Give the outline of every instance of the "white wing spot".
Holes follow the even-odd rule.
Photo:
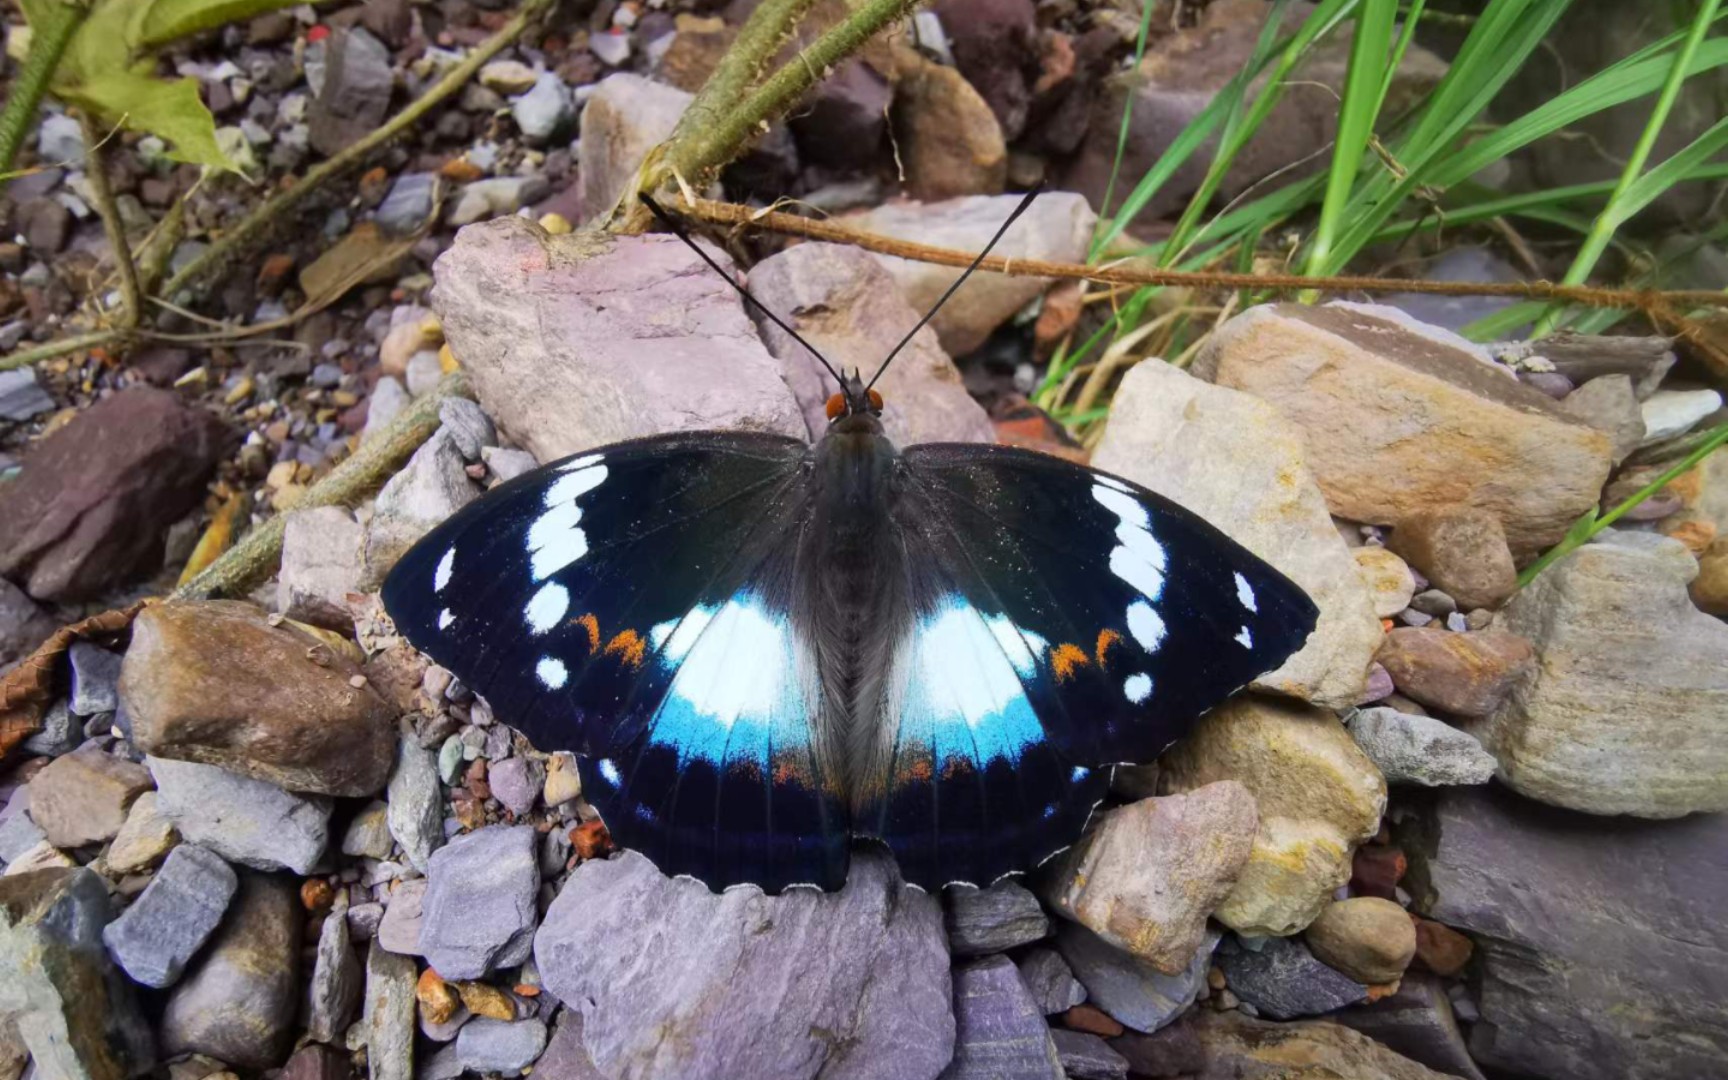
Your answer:
[[[564,687],[568,680],[568,671],[565,664],[553,657],[541,657],[536,666],[536,674],[540,681],[549,689],[555,690]]]
[[[536,592],[524,609],[524,617],[534,634],[544,634],[564,618],[569,608],[569,593],[563,586],[556,583],[549,583]]]
[[[1242,607],[1252,613],[1257,613],[1257,602],[1255,594],[1250,584],[1240,572],[1235,572],[1234,577],[1238,600]]]
[[[1131,490],[1126,484],[1114,477],[1096,472],[1092,478],[1098,483],[1123,493],[1129,493]]]
[[[1075,766],[1072,771],[1071,776],[1072,782],[1078,783],[1086,779],[1090,774],[1090,770],[1085,767],[1079,766]]]
[[[441,610],[437,622],[438,629],[442,631],[448,628],[454,621],[454,616],[450,609],[446,608]]]
[[[568,472],[548,488],[544,500],[544,505],[549,508],[563,502],[571,502],[602,484],[608,476],[608,468],[603,465],[593,465],[586,468]]]
[[[1138,643],[1149,653],[1156,653],[1166,635],[1166,626],[1163,620],[1151,606],[1144,601],[1137,601],[1129,605],[1126,614],[1129,631]]]
[[[1251,633],[1248,627],[1242,626],[1234,639],[1245,648],[1253,649],[1253,642]]]
[[[1137,673],[1128,677],[1124,684],[1124,694],[1128,701],[1136,705],[1144,703],[1150,696],[1152,689],[1152,681],[1149,675],[1142,673]]]
[[[598,768],[603,778],[614,787],[619,787],[622,783],[621,773],[613,760],[606,757],[598,762]]]
[[[456,549],[453,545],[441,558],[435,569],[434,586],[435,592],[440,592],[449,584],[453,571],[453,562]]]
[[[598,463],[603,460],[603,456],[597,453],[580,456],[557,467],[560,472],[571,472],[589,467]]]

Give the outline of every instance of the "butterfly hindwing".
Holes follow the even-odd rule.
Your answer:
[[[891,730],[873,800],[860,812],[858,829],[880,836],[894,850],[908,879],[927,884],[960,880],[983,884],[1008,871],[1028,869],[1075,839],[1106,789],[1111,764],[1152,761],[1203,713],[1301,647],[1317,616],[1311,601],[1283,576],[1192,514],[1137,485],[1039,453],[978,444],[928,444],[905,449],[900,458],[895,515],[906,553],[909,605],[894,649],[884,721]]]
[[[384,585],[384,602],[401,632],[434,660],[452,669],[543,750],[577,751],[583,790],[621,844],[642,850],[667,874],[689,874],[715,887],[750,881],[772,891],[797,883],[836,889],[844,882],[848,839],[844,811],[819,765],[811,718],[817,693],[814,663],[792,623],[793,562],[808,498],[806,445],[792,439],[737,433],[693,433],[640,440],[557,462],[501,486],[442,524],[403,558]]]

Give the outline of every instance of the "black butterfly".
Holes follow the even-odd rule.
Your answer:
[[[954,882],[981,884],[1034,867],[1075,840],[1106,793],[1113,764],[1152,761],[1208,708],[1297,651],[1313,628],[1317,609],[1294,584],[1199,518],[1136,484],[1050,456],[992,444],[925,444],[898,450],[882,435],[880,396],[853,373],[829,401],[830,428],[814,448],[792,438],[737,432],[695,432],[634,440],[565,459],[501,485],[436,528],[402,559],[383,586],[384,605],[406,638],[475,689],[542,749],[576,751],[584,793],[620,844],[641,850],[666,873],[693,876],[715,889],[749,882],[772,894],[790,886],[841,887],[854,837],[885,841],[907,881],[930,890]]]

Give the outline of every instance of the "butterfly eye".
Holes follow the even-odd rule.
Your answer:
[[[844,395],[836,392],[827,399],[825,410],[827,418],[831,420],[839,418],[845,411]]]
[[[871,389],[867,392],[870,406],[874,411],[880,411],[883,407],[883,399],[881,394],[873,389]]]

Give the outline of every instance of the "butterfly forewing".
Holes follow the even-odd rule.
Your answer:
[[[404,557],[385,582],[384,601],[401,632],[432,658],[457,673],[541,749],[577,751],[584,792],[620,843],[643,850],[668,874],[689,874],[717,887],[747,881],[772,890],[799,883],[835,889],[844,881],[848,833],[834,785],[819,768],[810,716],[818,689],[813,664],[791,619],[794,555],[808,495],[806,445],[773,436],[698,433],[642,440],[561,461],[504,485],[445,522]]]
[[[911,447],[901,455],[894,513],[905,546],[910,600],[892,662],[877,777],[858,809],[856,828],[883,838],[895,852],[908,879],[935,885],[956,880],[985,883],[1004,873],[1031,868],[1076,838],[1107,785],[1110,764],[1152,761],[1202,713],[1301,647],[1317,616],[1311,601],[1287,579],[1195,516],[1137,485],[1042,454],[996,446],[935,444]]]

